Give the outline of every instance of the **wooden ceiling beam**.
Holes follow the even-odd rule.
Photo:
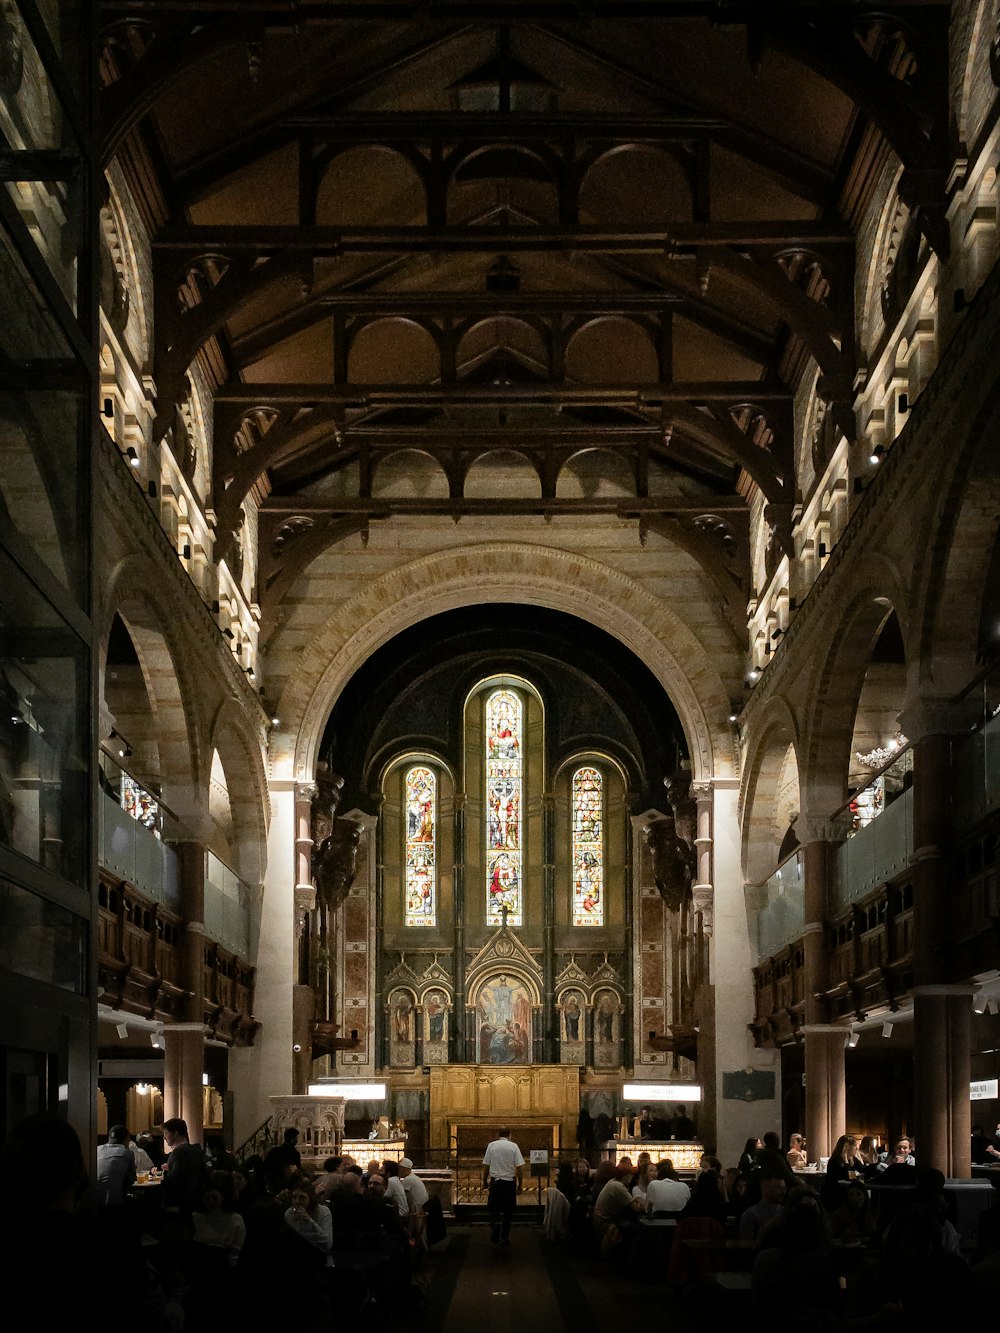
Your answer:
[[[433,227],[421,226],[245,225],[167,226],[154,241],[154,249],[182,251],[194,258],[207,253],[226,254],[245,252],[268,254],[278,250],[293,250],[319,256],[376,253],[621,253],[672,254],[709,247],[778,245],[854,245],[854,235],[842,223],[795,220],[753,223],[671,223],[669,227],[656,229],[573,226],[468,227],[464,225]]]
[[[245,403],[248,407],[290,404],[342,403],[347,407],[401,407],[511,405],[615,406],[629,408],[683,402],[736,404],[772,401],[790,402],[793,390],[772,381],[689,381],[670,383],[608,384],[601,385],[540,383],[497,385],[458,385],[450,387],[416,385],[304,383],[231,383],[220,386],[213,397],[216,403]]]

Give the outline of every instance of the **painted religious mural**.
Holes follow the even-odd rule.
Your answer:
[[[559,998],[560,1024],[560,1049],[562,1062],[570,1064],[585,1064],[586,1018],[586,999],[582,991],[577,989],[571,989],[563,992]]]
[[[390,1062],[394,1066],[414,1067],[415,1061],[416,1010],[413,997],[409,991],[400,989],[390,993],[388,1000]]]
[[[509,689],[500,689],[490,694],[486,706],[486,811],[487,920],[491,924],[500,924],[506,907],[508,925],[522,925],[522,775],[523,706],[520,697]]]
[[[427,766],[417,766],[408,771],[405,779],[406,826],[404,863],[405,871],[405,921],[407,926],[434,926],[436,922],[436,836],[437,792],[435,775]]]
[[[529,991],[522,982],[501,974],[486,983],[479,992],[476,1008],[477,1053],[479,1063],[498,1065],[532,1063],[532,1006]]]
[[[423,1003],[424,1017],[424,1063],[429,1064],[446,1063],[448,1058],[448,1000],[444,991],[437,989],[428,992],[424,997]]]
[[[603,778],[598,769],[587,766],[576,771],[572,783],[572,840],[573,926],[604,925],[604,903]]]
[[[621,1005],[618,997],[612,990],[601,990],[593,998],[593,1029],[594,1063],[595,1067],[610,1067],[619,1065],[621,1061]]]

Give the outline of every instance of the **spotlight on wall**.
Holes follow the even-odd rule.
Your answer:
[[[858,1045],[860,1038],[860,1033],[857,1031],[852,1031],[846,1043],[847,1047],[854,1049]]]
[[[981,992],[973,998],[973,1009],[976,1014],[981,1015],[987,1012],[988,1002],[985,996]]]
[[[125,454],[130,466],[135,469],[139,468],[141,464],[139,456],[136,450],[132,445],[127,447]]]
[[[156,498],[157,494],[157,481],[150,479],[147,484],[147,491],[150,498]]]
[[[758,668],[754,667],[747,674],[746,678],[749,684],[756,684],[760,678],[761,672]]]
[[[230,627],[226,627],[223,631],[224,636],[231,640],[235,638],[234,632]]]
[[[280,725],[281,718],[274,716],[270,720],[272,726],[276,727]]]
[[[818,546],[818,554],[820,558],[825,558],[828,552],[827,546],[825,542],[820,542]]]
[[[161,1049],[161,1041],[159,1035],[153,1032],[150,1036],[151,1046],[155,1049]]]
[[[877,466],[881,461],[885,451],[883,445],[879,444],[874,447],[869,457],[869,461],[872,466]]]
[[[119,1039],[124,1041],[128,1036],[128,1029],[127,1024],[123,1022],[116,1025],[116,1032]]]
[[[890,1038],[892,1034],[894,1025],[892,1022],[887,1022],[882,1025],[882,1034],[883,1038]]]
[[[248,679],[252,682],[256,682],[256,674],[255,669],[251,666],[246,667],[246,672]]]

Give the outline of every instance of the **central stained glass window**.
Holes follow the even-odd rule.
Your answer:
[[[573,922],[575,926],[604,925],[603,803],[603,777],[595,767],[582,767],[574,774],[572,784],[572,850],[573,898]]]
[[[522,926],[522,883],[523,843],[522,838],[523,708],[520,696],[508,689],[498,689],[487,698],[486,709],[486,809],[487,923],[495,925],[502,924],[502,908],[507,908],[507,923],[512,926]]]
[[[406,829],[405,846],[405,925],[410,926],[436,926],[436,834],[437,798],[435,774],[428,767],[419,766],[408,770],[405,779]]]

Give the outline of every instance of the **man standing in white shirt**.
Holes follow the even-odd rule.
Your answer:
[[[428,1199],[428,1192],[422,1180],[414,1173],[412,1159],[404,1158],[399,1161],[399,1177],[409,1205],[408,1210],[410,1214],[421,1213]]]
[[[483,1185],[489,1188],[488,1206],[492,1224],[492,1243],[509,1244],[510,1231],[516,1200],[516,1194],[521,1190],[524,1159],[517,1144],[510,1140],[510,1127],[500,1127],[498,1131],[498,1137],[488,1145],[483,1161]]]

